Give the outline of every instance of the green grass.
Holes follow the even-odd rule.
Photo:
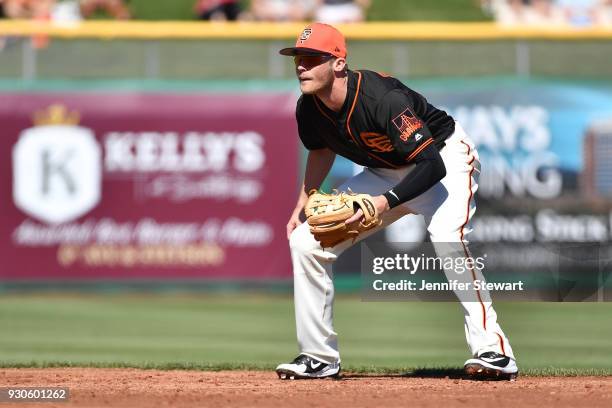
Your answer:
[[[124,363],[120,362],[102,363],[93,362],[83,363],[66,361],[46,362],[31,361],[20,363],[6,363],[0,364],[1,368],[64,368],[68,367],[91,368],[111,368],[120,369],[129,368],[147,370],[159,370],[163,371],[176,370],[215,371],[272,371],[276,367],[276,363],[256,364],[232,363],[217,364],[189,363],[153,363],[149,362],[137,363]],[[444,366],[410,367],[355,366],[343,364],[343,370],[344,374],[370,376],[385,375],[413,377],[463,377],[463,370],[460,366],[448,367]],[[521,367],[520,375],[532,377],[567,377],[590,376],[612,376],[612,369],[602,368],[586,368],[580,369],[547,367],[543,368],[525,368]]]
[[[477,1],[471,0],[439,0],[433,1],[411,0],[374,0],[371,7],[368,12],[368,20],[388,20],[395,21],[399,20],[416,21],[481,21],[491,19],[482,12]]]
[[[0,297],[0,365],[6,367],[82,366],[212,370],[227,369],[271,369],[279,362],[292,358],[297,353],[292,302],[289,297],[242,296],[190,296],[168,295],[133,296],[124,295],[94,296],[27,296]],[[468,354],[463,335],[463,323],[459,305],[454,303],[362,303],[358,299],[341,297],[336,302],[335,315],[344,367],[351,371],[381,373],[413,372],[418,369],[441,370],[460,367]],[[612,303],[555,304],[549,303],[514,303],[497,305],[500,322],[509,336],[523,372],[532,375],[612,375]]]
[[[195,0],[130,0],[130,7],[135,19],[154,20],[185,20],[194,19],[193,6],[195,4]]]

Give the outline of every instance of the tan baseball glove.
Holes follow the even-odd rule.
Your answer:
[[[329,248],[350,239],[354,240],[360,233],[376,227],[381,224],[378,212],[375,207],[371,196],[367,194],[358,194],[351,192],[335,192],[331,194],[322,193],[312,189],[304,209],[311,232],[323,248]],[[346,225],[345,221],[355,214],[360,207],[364,215],[361,221]]]

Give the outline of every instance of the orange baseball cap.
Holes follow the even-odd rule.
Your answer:
[[[321,23],[314,23],[307,26],[298,37],[296,41],[295,47],[284,48],[279,51],[280,54],[288,56],[318,54],[329,54],[341,58],[346,58],[347,53],[345,39],[341,32],[330,25]]]

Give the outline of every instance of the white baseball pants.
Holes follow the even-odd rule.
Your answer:
[[[440,152],[446,167],[447,175],[429,190],[412,200],[385,213],[381,226],[360,236],[356,242],[387,226],[407,214],[420,214],[424,216],[430,237],[438,256],[443,256],[450,243],[463,249],[466,256],[470,256],[467,247],[467,236],[470,231],[470,220],[476,209],[474,198],[476,192],[480,165],[478,154],[473,144],[457,122],[454,134],[446,140],[446,145]],[[331,363],[340,360],[336,333],[333,327],[333,310],[334,290],[332,264],[343,251],[354,244],[350,240],[331,248],[322,249],[309,230],[307,223],[303,223],[292,232],[289,240],[294,274],[294,296],[297,336],[300,352],[327,363]],[[515,359],[508,340],[497,322],[497,316],[486,290],[474,292],[472,299],[466,299],[465,290],[460,299],[464,314],[466,339],[472,354],[475,357],[486,351],[494,351]],[[393,169],[367,169],[346,181],[339,189],[374,195],[380,195],[394,186],[409,172],[411,168]],[[463,274],[464,280],[484,279],[479,269]],[[458,279],[455,272],[446,271],[447,278]]]

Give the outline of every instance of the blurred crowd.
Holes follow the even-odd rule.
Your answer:
[[[501,25],[567,25],[583,27],[612,24],[612,0],[481,0],[482,7],[496,19]]]
[[[193,17],[202,20],[228,20],[273,21],[277,22],[313,20],[330,23],[347,23],[364,21],[366,11],[370,5],[370,0],[250,0],[248,8],[243,8],[244,1],[238,0],[194,0]],[[104,17],[125,20],[133,17],[127,0],[0,0],[0,18],[17,19],[29,19],[62,23],[71,23],[91,18]],[[48,35],[34,35],[32,39],[33,48],[44,48],[49,45]],[[11,38],[0,38],[0,52],[6,47]]]
[[[249,7],[243,8],[244,2],[239,0],[194,0],[193,12],[195,18],[203,20],[229,20],[280,21],[296,21],[313,20],[330,23],[347,23],[364,21],[371,0],[250,0]],[[52,20],[62,22],[77,21],[101,15],[117,19],[130,19],[131,15],[128,0],[0,0],[0,18]]]
[[[242,10],[240,0],[197,0],[194,9],[198,18],[206,20],[247,20],[270,21],[297,21],[312,20],[329,23],[344,23],[364,21],[372,0],[250,0],[250,8]],[[612,0],[480,0],[482,7],[498,21],[503,24],[528,24],[533,25],[564,24],[584,26],[612,23]]]
[[[372,0],[251,0],[247,2],[240,0],[194,0],[193,13],[195,18],[203,20],[213,20],[290,21],[300,21],[311,20],[329,23],[347,23],[364,21]],[[562,25],[585,26],[612,24],[612,0],[478,0],[485,11],[491,15],[500,23],[506,25]],[[0,18],[51,20],[69,22],[105,15],[106,17],[124,20],[132,17],[128,0],[0,0]]]
[[[77,21],[88,18],[97,13],[103,13],[110,17],[118,19],[127,19],[131,18],[131,14],[125,0],[0,0],[0,16],[13,19],[29,19],[63,21]]]
[[[105,15],[111,18],[125,20],[131,18],[131,13],[126,3],[127,0],[0,0],[0,18],[17,19],[27,19],[43,21],[51,21],[63,23],[77,22],[99,14]],[[48,35],[34,35],[31,39],[32,46],[39,49],[47,47],[50,41]],[[0,37],[0,51],[3,51],[12,40],[14,44],[14,39],[5,37]]]
[[[347,23],[364,21],[366,12],[370,4],[370,0],[251,0],[249,9],[245,10],[241,9],[239,0],[198,0],[195,5],[196,14],[200,19],[209,20],[239,20],[272,21],[297,21],[314,20],[329,23]]]

